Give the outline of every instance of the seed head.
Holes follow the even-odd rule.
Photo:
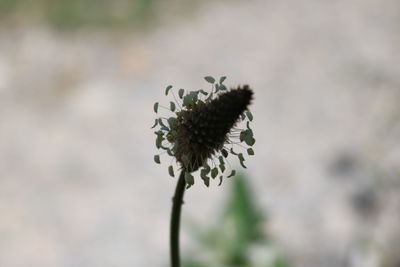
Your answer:
[[[172,150],[177,160],[187,171],[191,172],[195,171],[204,164],[204,162],[217,152],[221,150],[228,138],[231,128],[235,125],[238,120],[240,115],[246,110],[251,101],[253,93],[246,84],[245,86],[230,90],[221,94],[216,98],[208,102],[204,102],[200,100],[193,104],[191,108],[177,113],[177,123],[173,125],[172,130],[177,132],[176,137],[171,140],[173,145]]]
[[[244,141],[247,145],[252,146],[255,142],[252,131],[249,126],[249,122],[252,121],[253,117],[248,108],[253,98],[253,92],[248,85],[241,86],[228,90],[223,83],[225,77],[220,78],[219,83],[215,83],[215,79],[207,75],[206,81],[214,85],[210,93],[203,90],[193,91],[185,95],[185,89],[179,89],[179,97],[183,100],[182,107],[179,111],[175,112],[175,116],[166,119],[168,126],[166,126],[161,118],[157,119],[153,128],[159,124],[160,130],[155,132],[157,136],[156,143],[157,148],[162,148],[170,155],[174,157],[182,169],[186,172],[185,176],[189,187],[195,182],[191,173],[201,168],[201,177],[208,187],[209,181],[209,174],[211,174],[211,178],[215,178],[219,173],[223,174],[226,169],[225,164],[225,160],[229,155],[228,150],[239,159],[241,165],[245,168],[243,153],[235,153],[233,150],[233,143],[231,139],[239,137],[240,142]],[[237,123],[247,119],[246,128],[242,130],[234,128]],[[174,102],[170,102],[170,110],[174,112],[176,106]],[[251,147],[246,150],[248,155],[255,155]],[[169,166],[169,174],[174,177],[173,167]],[[171,90],[172,86],[166,87],[166,95]],[[154,106],[155,112],[158,112],[158,102]],[[208,161],[213,162],[213,169],[208,165]],[[228,177],[235,175],[235,171],[233,169]],[[169,146],[164,146],[162,141],[167,141]],[[220,184],[224,176],[220,175]],[[159,156],[156,163],[160,163]],[[226,148],[227,145],[231,145],[231,148]],[[218,164],[215,163],[215,159],[218,159]],[[240,136],[234,136],[240,133]]]

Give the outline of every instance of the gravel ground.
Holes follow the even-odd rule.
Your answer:
[[[168,220],[174,181],[167,177],[167,163],[160,168],[153,163],[154,136],[149,128],[153,122],[152,103],[168,99],[163,95],[165,86],[172,83],[178,88],[198,89],[207,85],[201,78],[206,75],[228,76],[227,85],[248,83],[254,88],[256,97],[253,106],[256,156],[249,163],[248,176],[258,199],[270,219],[266,228],[291,259],[294,266],[354,267],[399,266],[400,218],[400,122],[400,4],[397,0],[305,1],[255,1],[216,2],[204,5],[194,14],[180,19],[168,19],[152,32],[115,34],[85,30],[72,34],[61,34],[39,25],[2,26],[0,32],[0,266],[168,266]],[[227,187],[203,188],[200,183],[187,193],[184,216],[208,225],[222,203]],[[193,245],[186,230],[183,234],[184,249]]]

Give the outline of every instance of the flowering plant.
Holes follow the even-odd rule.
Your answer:
[[[243,152],[234,152],[234,146],[244,148],[248,155],[254,155],[254,151],[251,147],[256,143],[249,123],[253,120],[253,115],[248,109],[253,97],[253,91],[246,85],[228,90],[224,83],[226,77],[221,77],[218,82],[211,76],[203,77],[211,86],[211,91],[200,90],[187,92],[183,89],[179,89],[178,96],[182,103],[178,102],[172,85],[166,86],[165,95],[172,93],[174,100],[169,102],[169,107],[159,105],[159,101],[154,104],[154,112],[158,113],[160,107],[172,112],[173,116],[156,118],[152,128],[158,127],[155,143],[156,147],[173,158],[181,170],[173,199],[170,234],[171,260],[172,267],[180,267],[179,248],[179,231],[181,207],[185,190],[195,184],[193,172],[200,170],[200,176],[207,188],[210,183],[210,175],[213,180],[219,175],[219,185],[221,185],[226,169],[226,161],[232,171],[226,177],[232,177],[237,172],[231,168],[228,159],[229,154],[237,157],[242,167],[247,168],[244,164],[245,158]],[[176,175],[172,163],[168,168],[169,175],[173,177]],[[157,164],[161,163],[159,153],[153,157]],[[236,128],[237,124],[242,122],[246,125],[245,129]]]

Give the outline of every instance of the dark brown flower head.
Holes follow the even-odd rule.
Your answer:
[[[241,114],[247,109],[252,99],[253,92],[246,84],[245,86],[230,90],[221,94],[216,98],[208,102],[204,102],[199,100],[190,107],[190,109],[184,110],[177,113],[177,123],[170,129],[177,132],[176,138],[172,139],[173,146],[172,150],[177,160],[187,171],[192,172],[197,170],[208,159],[223,148],[224,144],[227,140],[231,129],[239,119]]]
[[[214,179],[220,173],[220,185],[226,168],[224,163],[229,154],[237,156],[242,167],[246,168],[243,153],[236,153],[233,149],[233,139],[237,138],[248,145],[247,154],[254,155],[252,147],[255,142],[252,130],[249,126],[254,117],[248,109],[253,97],[253,91],[246,85],[228,90],[223,83],[226,77],[221,77],[218,84],[213,77],[208,76],[204,79],[213,85],[210,93],[203,90],[193,91],[185,94],[185,89],[180,89],[178,93],[179,97],[182,101],[182,107],[177,103],[171,101],[168,109],[176,114],[168,118],[157,118],[153,127],[160,126],[160,130],[155,132],[156,136],[156,148],[164,150],[178,162],[185,175],[188,186],[194,185],[194,178],[191,173],[201,168],[200,175],[206,185],[209,186],[209,176]],[[236,129],[236,123],[246,121],[246,129]],[[172,165],[168,167],[169,175],[174,176],[174,169]],[[160,155],[155,155],[154,159],[156,163],[160,164]],[[154,106],[154,110],[157,114],[159,106],[158,101]],[[166,93],[167,95],[173,86],[167,86]],[[235,175],[234,169],[227,178]],[[175,112],[176,103],[181,108]],[[208,165],[209,160],[212,166]]]

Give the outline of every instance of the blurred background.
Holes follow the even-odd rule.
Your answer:
[[[176,181],[167,174],[167,157],[159,167],[153,161],[155,136],[150,128],[156,116],[152,111],[153,102],[169,103],[163,92],[167,85],[193,90],[207,87],[204,76],[227,76],[226,85],[249,84],[255,91],[253,128],[257,142],[254,147],[256,155],[248,160],[246,172],[217,186],[216,180],[208,189],[200,181],[187,192],[183,212],[182,253],[186,267],[225,266],[264,267],[270,266],[339,267],[400,267],[400,2],[396,0],[299,0],[295,1],[259,0],[206,1],[160,0],[0,0],[0,266],[10,267],[29,266],[81,267],[86,266],[169,266],[168,230],[171,200]]]

